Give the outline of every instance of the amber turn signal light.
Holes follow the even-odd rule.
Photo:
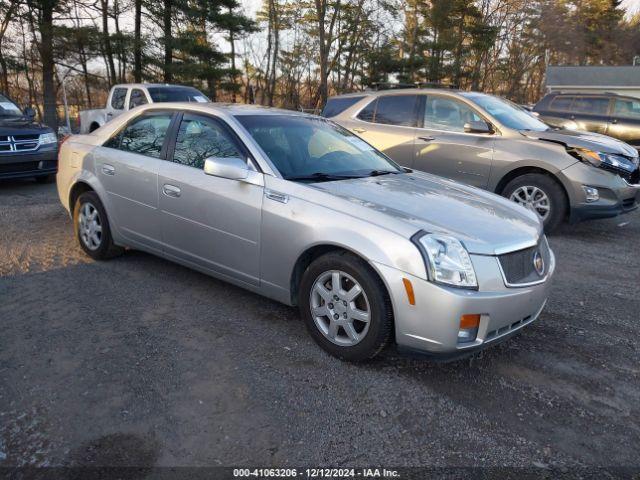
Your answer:
[[[460,329],[470,329],[479,327],[480,320],[481,314],[465,314],[460,317]]]
[[[415,305],[415,296],[412,284],[407,278],[403,278],[403,282],[406,292],[408,301],[410,305]]]

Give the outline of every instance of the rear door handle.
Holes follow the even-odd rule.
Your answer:
[[[176,198],[180,197],[181,193],[181,191],[179,187],[172,185],[168,184],[164,184],[163,187],[163,193],[167,196]]]
[[[435,140],[435,137],[427,136],[419,136],[418,139],[423,141],[428,142]]]
[[[103,164],[102,166],[102,170],[103,174],[113,176],[115,173],[115,167],[109,164]]]
[[[366,129],[361,128],[357,127],[355,128],[353,128],[352,131],[356,133],[362,133],[366,132]]]

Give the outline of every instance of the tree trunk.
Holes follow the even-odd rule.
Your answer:
[[[173,50],[172,27],[171,23],[172,17],[172,0],[164,0],[163,21],[164,45],[164,81],[167,83],[171,83],[172,79],[172,70]],[[212,89],[211,85],[209,89]]]
[[[53,52],[53,11],[56,0],[44,0],[42,3],[42,8],[39,28],[41,36],[40,51],[42,66],[43,95],[44,113],[44,123],[56,132],[58,124],[57,120],[56,97],[54,78],[54,70],[55,66]]]
[[[104,49],[108,70],[110,87],[116,83],[116,74],[111,41],[108,24],[108,0],[100,0],[101,5],[102,25],[102,33]]]
[[[142,1],[143,0],[135,0],[135,9],[134,32],[134,78],[135,82],[140,83],[142,82],[142,55],[141,32]]]

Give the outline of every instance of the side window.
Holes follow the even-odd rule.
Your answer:
[[[117,134],[107,141],[104,146],[156,158],[159,158],[162,148],[172,116],[170,113],[144,115],[136,118]]]
[[[346,97],[332,98],[328,99],[327,103],[322,111],[321,116],[329,118],[337,115],[341,113],[352,106],[359,101],[365,97],[362,96],[358,96],[354,97]]]
[[[362,110],[360,112],[357,117],[361,120],[369,122],[373,122],[377,103],[379,102],[377,98],[371,102]]]
[[[464,132],[464,125],[469,122],[474,121],[482,121],[483,119],[468,106],[455,100],[447,98],[430,95],[426,97],[424,116],[424,128],[457,132]]]
[[[574,98],[573,96],[556,96],[552,101],[549,108],[552,110],[559,111],[568,112],[571,110],[571,106],[573,102]]]
[[[126,88],[116,88],[113,92],[111,100],[111,107],[116,110],[120,110],[124,109],[125,101],[127,90]]]
[[[141,105],[148,104],[147,99],[144,92],[138,89],[132,89],[130,96],[129,105],[129,109],[131,109]]]
[[[418,95],[387,95],[379,97],[373,123],[396,125],[403,126],[417,126],[417,113]]]
[[[606,115],[608,111],[609,99],[605,97],[577,97],[576,96],[571,108],[572,112],[589,114],[594,115]]]
[[[617,116],[639,120],[640,120],[640,100],[637,100],[625,98],[626,99],[615,99],[614,116]]]
[[[219,122],[209,118],[190,114],[184,114],[177,136],[173,158],[173,162],[197,168],[202,170],[206,157],[230,157],[245,158],[237,147],[230,135]]]

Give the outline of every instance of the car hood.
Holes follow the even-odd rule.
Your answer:
[[[492,255],[521,249],[535,244],[541,235],[542,227],[541,222],[535,214],[497,195],[432,175],[417,172],[409,174],[386,175],[312,184],[310,186],[330,193],[351,202],[412,224],[417,230],[454,236],[464,243],[470,253]]]
[[[580,148],[585,148],[604,153],[618,154],[628,156],[637,156],[638,152],[635,148],[623,142],[608,136],[596,133],[561,129],[563,130],[531,131],[521,131],[520,133],[528,138],[537,139],[545,141],[559,142],[569,147]]]

